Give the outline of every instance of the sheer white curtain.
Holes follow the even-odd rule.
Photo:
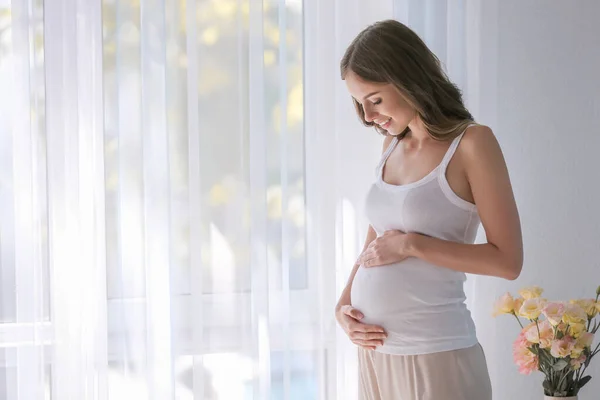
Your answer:
[[[0,87],[9,89],[0,94],[1,175],[0,266],[0,399],[351,399],[356,397],[356,349],[336,326],[332,310],[364,239],[367,226],[362,214],[362,199],[381,149],[376,134],[360,128],[339,72],[338,63],[349,41],[365,26],[377,20],[395,17],[417,29],[445,63],[452,78],[467,90],[469,99],[478,98],[478,53],[467,52],[478,26],[468,24],[469,15],[477,20],[479,5],[462,1],[252,0],[45,0],[0,0]]]

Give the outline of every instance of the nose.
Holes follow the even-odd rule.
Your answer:
[[[367,122],[373,122],[375,118],[377,115],[377,113],[369,109],[369,107],[364,107],[364,111],[365,119]]]

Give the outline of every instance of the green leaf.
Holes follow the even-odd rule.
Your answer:
[[[543,387],[545,390],[545,394],[550,395],[552,392],[553,394],[553,389],[549,380],[545,379],[543,382]]]
[[[577,385],[578,389],[581,389],[584,385],[590,381],[592,377],[588,375],[588,376],[583,377],[578,381]]]
[[[562,370],[570,364],[566,361],[567,360],[562,359],[558,361],[552,366],[552,367],[554,371],[560,371]]]

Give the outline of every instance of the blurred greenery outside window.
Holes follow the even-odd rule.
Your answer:
[[[249,3],[232,0],[200,0],[196,2],[198,124],[200,135],[200,168],[202,236],[203,293],[244,293],[250,290],[250,264],[248,173],[248,144],[252,139],[248,130],[248,110],[249,100],[248,33]],[[264,103],[267,144],[267,240],[269,263],[276,266],[270,273],[271,288],[281,287],[282,227],[285,222],[289,238],[289,289],[306,289],[308,284],[305,251],[303,84],[302,50],[303,41],[301,0],[286,2],[286,29],[282,31],[277,1],[263,1],[264,77]],[[139,1],[103,0],[106,177],[107,199],[107,260],[109,264],[109,298],[143,296],[142,289],[111,289],[111,282],[118,280],[119,218],[120,185],[127,183],[140,199],[143,188],[140,120],[141,88],[141,13]],[[170,148],[172,231],[174,293],[190,294],[189,215],[181,210],[187,210],[189,189],[188,106],[188,72],[186,0],[168,4],[165,11],[166,35],[166,110]],[[282,160],[286,166],[287,191],[282,193]],[[282,127],[282,85],[285,85],[285,126]],[[127,165],[119,165],[119,152],[127,152]],[[287,154],[281,154],[281,139],[287,140]],[[281,41],[285,41],[285,54],[281,54]],[[285,69],[285,83],[282,82],[282,63]],[[282,202],[284,194],[288,200],[284,210]],[[140,264],[131,268],[143,270]],[[218,274],[227,269],[229,274]]]

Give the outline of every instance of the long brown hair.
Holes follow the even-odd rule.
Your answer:
[[[473,117],[464,105],[460,89],[449,80],[441,65],[440,61],[415,32],[400,22],[393,20],[385,20],[374,23],[360,32],[347,49],[340,64],[342,80],[350,70],[366,81],[393,84],[403,98],[415,109],[431,137],[437,140],[447,140],[456,137],[473,121]],[[379,133],[387,135],[387,132],[372,122],[366,121],[363,107],[359,102],[353,100],[357,112],[364,125],[375,127]],[[400,134],[399,139],[403,138],[409,131],[408,127]]]

